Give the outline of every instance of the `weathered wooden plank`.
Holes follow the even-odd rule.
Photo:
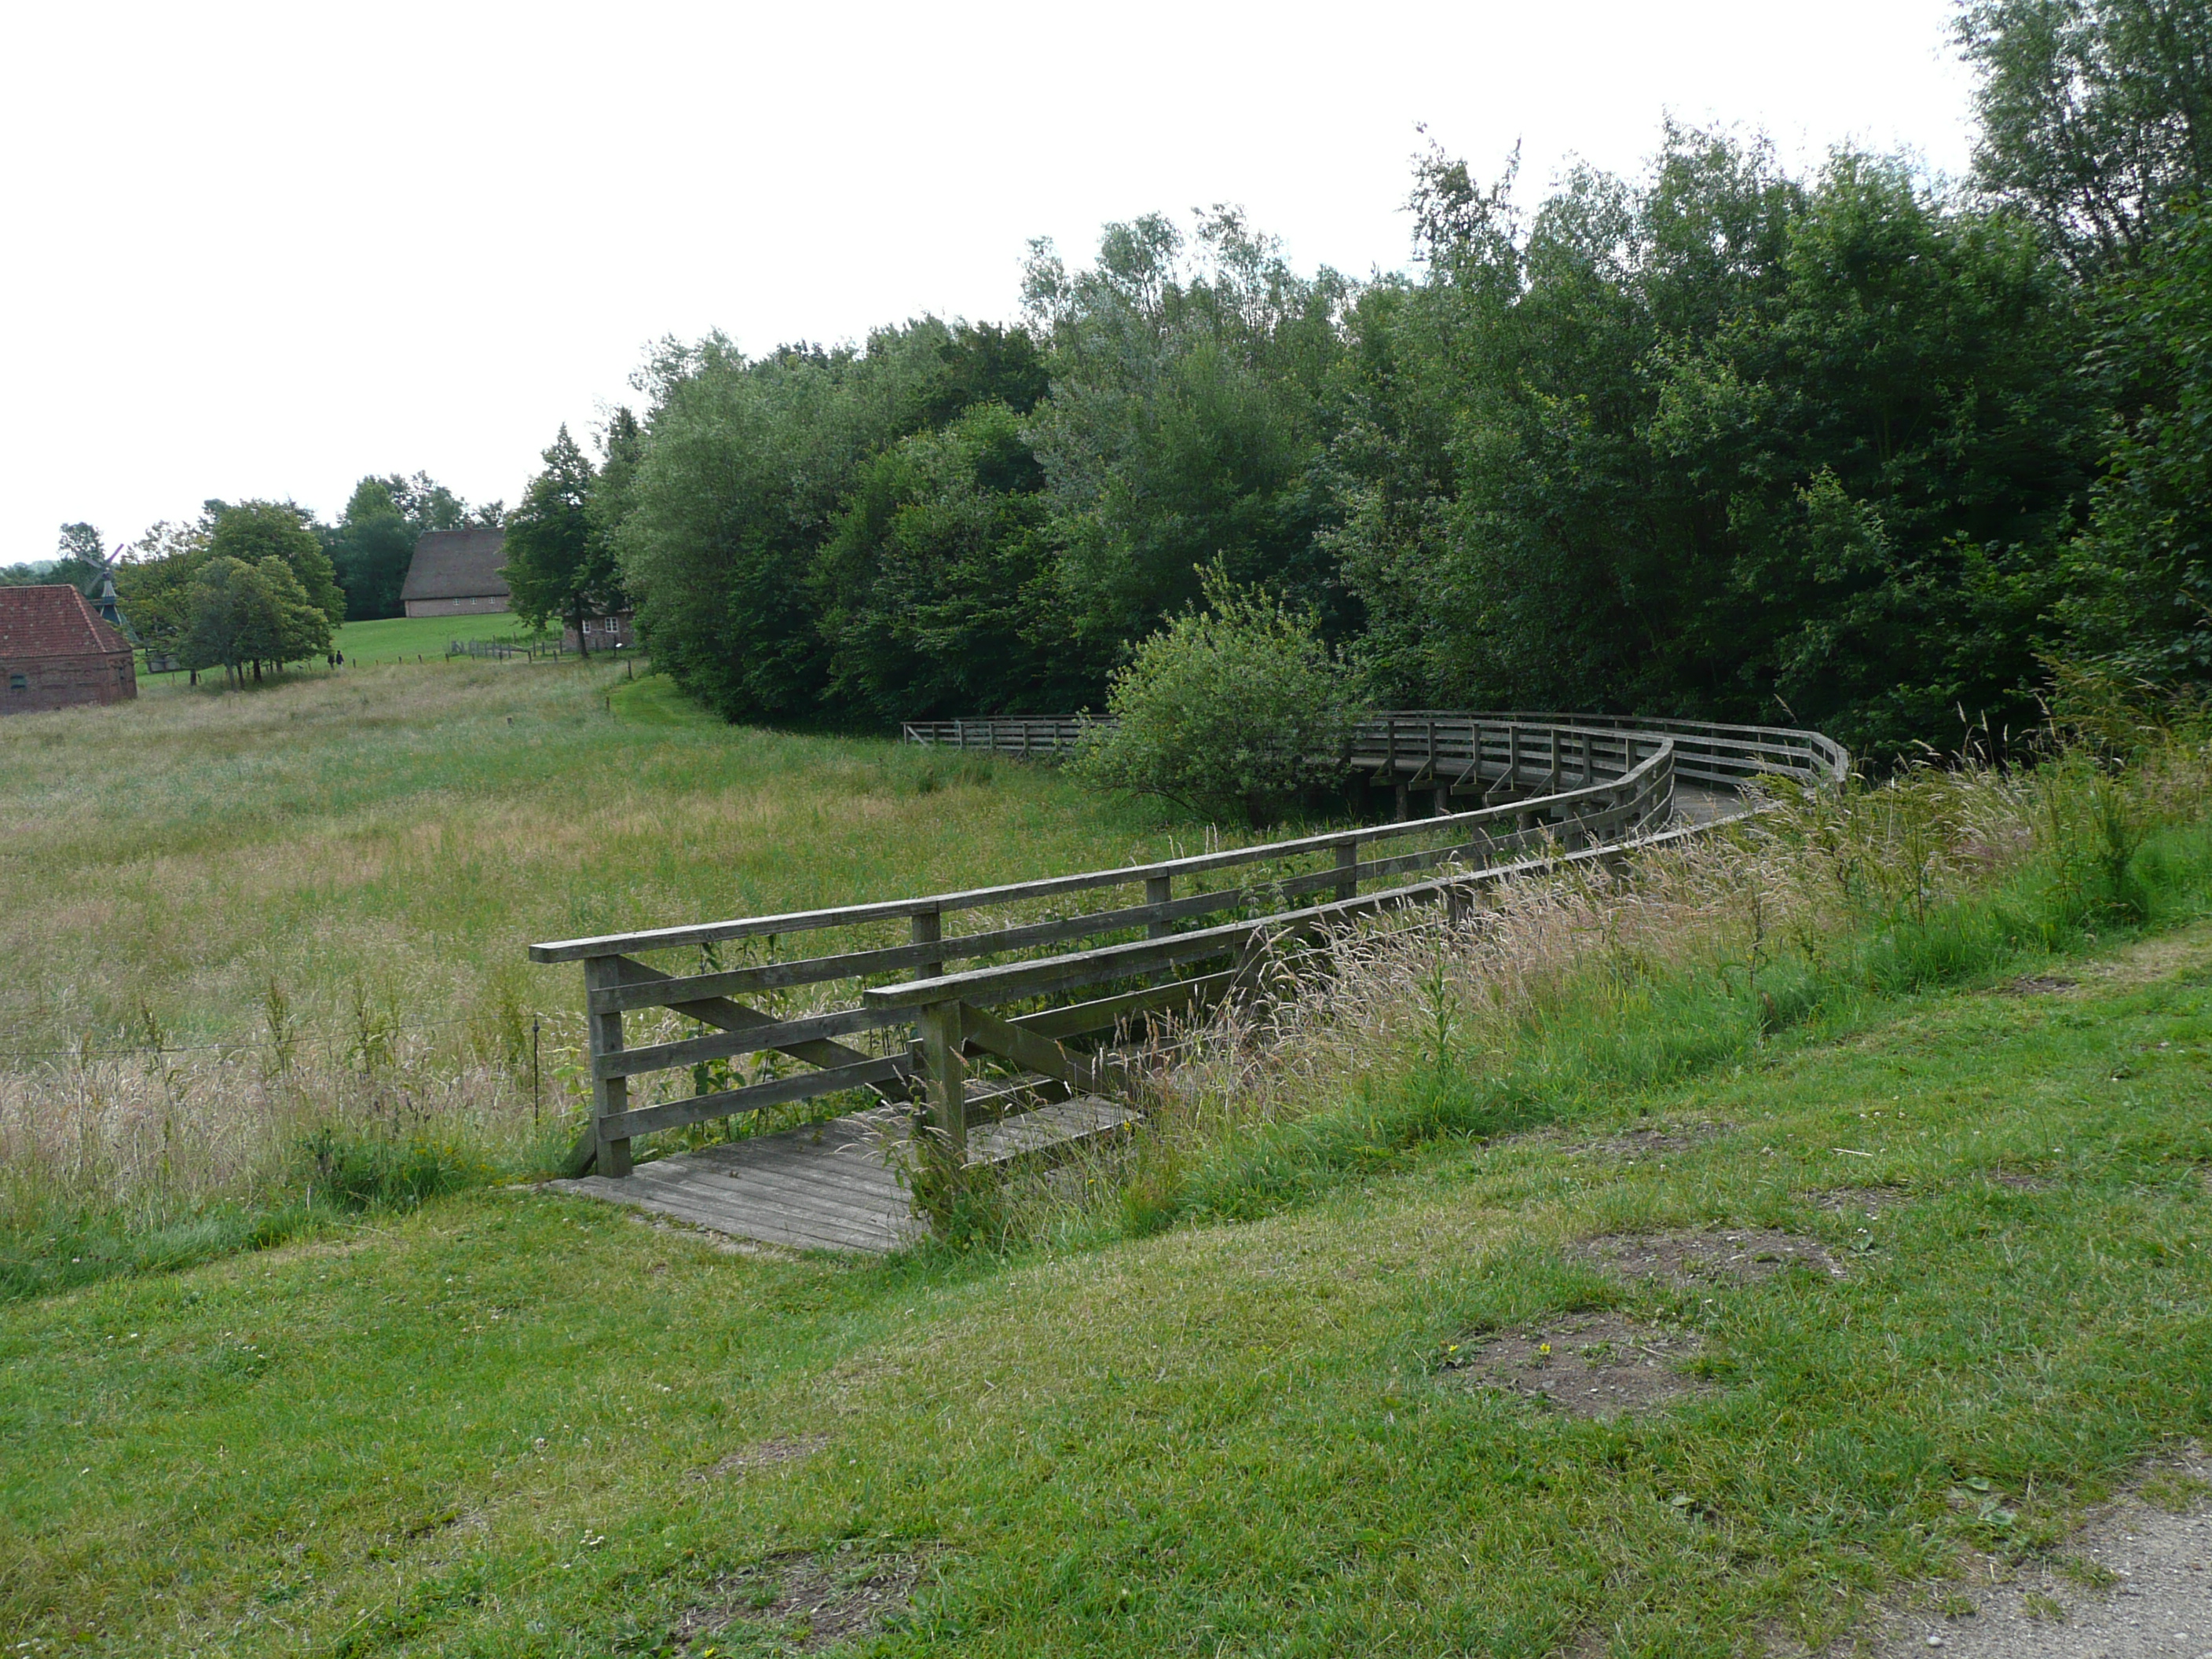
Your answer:
[[[763,1203],[730,1202],[726,1198],[702,1197],[684,1188],[643,1183],[634,1178],[617,1182],[593,1176],[581,1181],[549,1183],[556,1189],[641,1208],[729,1234],[808,1248],[880,1251],[896,1247],[902,1228],[898,1220],[868,1222],[817,1217],[807,1212],[780,1212]]]
[[[674,1005],[672,999],[696,999],[853,978],[1048,945],[1220,912],[1249,903],[1261,893],[1282,884],[1261,884],[1255,888],[1225,889],[1172,901],[1127,907],[910,945],[807,958],[698,975],[624,982],[592,994],[589,1006],[608,1012]],[[1314,884],[1302,881],[1295,890],[1306,890]],[[1322,884],[1338,879],[1331,873]]]
[[[597,1076],[596,1067],[605,1058],[623,1049],[624,1038],[622,1017],[618,1010],[587,1014],[587,1050],[595,1069],[591,1094],[593,1132],[592,1165],[602,1177],[620,1178],[629,1174],[631,1164],[629,1137],[613,1132],[612,1123],[625,1113],[627,1084],[620,1076]],[[587,1003],[593,992],[617,982],[620,971],[614,958],[599,958],[586,962],[584,969]]]
[[[627,1139],[903,1077],[914,1068],[909,1056],[899,1054],[817,1070],[786,1078],[629,1110],[602,1122],[602,1144],[611,1131]]]
[[[958,1000],[942,998],[918,1006],[923,1073],[926,1077],[933,1125],[948,1156],[957,1162],[964,1160],[966,1146],[966,1067],[963,1060],[964,1010]],[[927,985],[911,987],[917,992],[926,991]]]
[[[1187,1006],[1194,1008],[1212,1004],[1226,992],[1236,975],[1231,972],[1220,972],[1137,991],[1016,1017],[1008,1023],[1056,1040],[1114,1030],[1122,1020],[1144,1013]]]
[[[1522,860],[1357,898],[1200,930],[1168,939],[1108,945],[1088,951],[951,973],[923,985],[874,987],[862,993],[866,1002],[878,1006],[913,1006],[928,997],[957,998],[972,1006],[984,1006],[1096,984],[1240,951],[1258,937],[1311,931],[1340,920],[1417,903],[1438,902],[1455,884],[1496,882],[1579,865],[1596,855],[1591,851],[1570,851],[1559,855]],[[1662,836],[1627,842],[1626,849],[1662,843]]]
[[[704,998],[666,1005],[679,1014],[728,1031],[752,1030],[777,1023],[773,1017],[724,998]],[[777,1050],[817,1066],[861,1063],[877,1058],[835,1042],[827,1039],[796,1042],[780,1047]],[[615,958],[619,982],[628,984],[665,982],[671,976],[626,958]],[[890,1099],[905,1099],[907,1092],[902,1085],[893,1085],[877,1091]]]
[[[593,1075],[624,1076],[690,1066],[717,1059],[769,1050],[787,1051],[791,1045],[829,1037],[852,1035],[905,1023],[900,1017],[864,1008],[854,1008],[732,1030],[723,1034],[629,1048],[593,1061]]]
[[[1064,1079],[1085,1093],[1103,1092],[1100,1069],[1087,1060],[1068,1052],[1048,1036],[1012,1024],[980,1009],[962,1005],[960,1017],[963,1047],[991,1053],[1039,1073]]]

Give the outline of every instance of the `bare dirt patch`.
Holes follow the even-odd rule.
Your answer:
[[[2063,994],[2078,988],[2078,981],[2061,975],[2025,975],[1997,988],[1996,994],[2019,997]]]
[[[2126,988],[2176,976],[2212,965],[2212,927],[2199,924],[2176,933],[2139,941],[2100,961],[2083,964],[2081,970],[2084,981],[2094,981],[2100,989]]]
[[[1855,1219],[1875,1220],[1908,1200],[1911,1195],[1905,1188],[1893,1185],[1881,1185],[1873,1187],[1837,1188],[1809,1195],[1817,1207],[1828,1213]]]
[[[1723,1126],[1709,1123],[1668,1126],[1626,1131],[1587,1142],[1569,1150],[1566,1156],[1577,1158],[1595,1156],[1632,1164],[1661,1160],[1688,1152],[1724,1133]]]
[[[1800,1264],[1826,1279],[1841,1278],[1844,1269],[1818,1241],[1776,1229],[1739,1228],[1712,1231],[1610,1235],[1580,1241],[1570,1246],[1568,1253],[1613,1277],[1625,1280],[1656,1279],[1682,1290],[1758,1282]]]
[[[1984,1172],[1984,1178],[1992,1184],[2022,1192],[2041,1192],[2051,1189],[2057,1183],[2051,1177],[2018,1170],[1997,1169]]]
[[[828,1435],[817,1435],[764,1440],[737,1449],[708,1468],[699,1472],[695,1478],[704,1480],[721,1477],[798,1461],[814,1455],[828,1444]]]
[[[914,1590],[928,1563],[924,1553],[842,1548],[828,1555],[810,1551],[775,1556],[717,1583],[714,1598],[686,1613],[671,1632],[671,1640],[683,1654],[696,1653],[709,1639],[740,1622],[775,1629],[787,1644],[800,1652],[816,1652],[867,1638],[910,1606]]]
[[[1711,1386],[1678,1369],[1702,1349],[1702,1336],[1692,1330],[1633,1320],[1614,1311],[1559,1316],[1536,1325],[1470,1339],[1447,1350],[1443,1368],[1474,1386],[1510,1392],[1577,1416],[1603,1419],[1711,1393]]]
[[[1993,1558],[1974,1557],[1960,1579],[1925,1588],[1913,1605],[1889,1617],[1867,1650],[1882,1659],[1942,1651],[1961,1659],[2197,1659],[2212,1653],[2212,1462],[2199,1447],[2149,1465],[2126,1493],[2090,1512],[2079,1529],[2054,1552],[2016,1565]]]

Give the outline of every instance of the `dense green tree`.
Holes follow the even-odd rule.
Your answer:
[[[332,565],[312,526],[312,516],[291,503],[252,501],[237,503],[210,503],[209,556],[213,559],[231,559],[257,567],[268,557],[279,558],[289,569],[311,605],[323,614],[331,628],[343,623],[347,616],[345,596],[337,584]]]
[[[728,719],[791,719],[845,714],[830,699],[830,649],[821,627],[821,587],[812,578],[817,560],[866,459],[940,416],[951,400],[945,387],[963,374],[996,374],[984,343],[931,318],[872,335],[863,350],[789,347],[750,360],[717,335],[689,348],[671,343],[659,353],[645,377],[654,400],[616,543],[623,577],[654,659]]]
[[[2193,208],[2177,216],[2157,237],[2140,263],[2107,296],[2100,367],[2136,394],[2115,416],[2107,436],[2106,471],[2094,489],[2092,522],[2069,559],[2066,595],[2059,606],[2068,644],[2136,677],[2163,684],[2212,679],[2212,213]]]
[[[346,595],[346,616],[357,620],[401,616],[403,609],[400,595],[416,544],[428,532],[463,528],[474,522],[500,523],[504,513],[498,503],[473,514],[465,501],[423,471],[409,477],[402,475],[366,476],[359,480],[337,524],[320,532],[337,581]]]
[[[255,562],[216,552],[197,572],[191,592],[189,621],[181,646],[184,665],[195,670],[222,666],[241,679],[249,666],[254,681],[260,681],[264,665],[277,665],[327,653],[331,644],[331,620],[299,580],[294,565],[280,554],[269,554]]]
[[[888,724],[902,718],[1075,708],[1095,694],[1107,665],[1084,650],[1054,568],[1042,472],[1014,410],[995,400],[971,406],[947,428],[913,434],[863,464],[814,568],[822,631],[830,648],[830,698],[839,707],[865,713]]]
[[[510,586],[513,611],[532,628],[543,628],[550,620],[561,620],[583,641],[585,622],[628,609],[612,549],[587,511],[596,477],[592,465],[563,423],[553,444],[543,452],[544,469],[531,479],[520,506],[506,520],[504,576]]]
[[[1981,125],[1975,164],[1978,177],[1993,193],[2023,206],[2076,264],[2091,269],[2130,259],[2146,248],[2171,204],[2203,196],[2212,183],[2212,12],[2199,0],[1972,0],[1962,7],[1957,33],[1966,56],[1980,73],[1975,101]]]
[[[1196,568],[1218,559],[1237,580],[1265,580],[1322,608],[1333,629],[1349,621],[1325,546],[1315,538],[1330,503],[1310,474],[1327,434],[1322,393],[1341,348],[1338,321],[1349,287],[1330,271],[1308,281],[1291,272],[1273,240],[1255,234],[1232,210],[1202,215],[1191,238],[1159,216],[1108,227],[1093,266],[1071,272],[1047,243],[1036,246],[1024,291],[1034,327],[1051,343],[1052,393],[1031,422],[1033,441],[1051,489],[1060,574],[1086,641],[1110,658],[1196,595]]]
[[[2025,228],[2003,215],[1951,211],[1897,167],[1844,155],[1809,189],[1779,176],[1765,151],[1676,131],[1648,185],[1578,173],[1521,229],[1503,198],[1474,193],[1455,165],[1431,157],[1419,205],[1439,233],[1425,284],[1379,289],[1354,309],[1345,429],[1331,459],[1346,524],[1334,539],[1372,619],[1365,651],[1394,700],[1614,707],[1735,719],[1801,718],[1875,748],[1956,737],[1959,717],[2020,715],[2055,560],[2086,483],[2091,423],[2076,376],[2068,293]]]
[[[211,557],[210,526],[204,520],[191,523],[157,522],[125,550],[114,572],[119,600],[139,639],[150,653],[179,655],[192,618],[192,587],[199,571]]]
[[[402,614],[401,591],[418,534],[399,512],[384,480],[365,477],[356,487],[338,524],[324,532],[325,547],[346,599],[347,616],[356,620],[395,617]]]

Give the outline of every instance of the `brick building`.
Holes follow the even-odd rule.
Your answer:
[[[44,584],[34,588],[0,588],[0,714],[29,714],[51,708],[72,708],[79,703],[119,703],[137,696],[137,672],[131,663],[131,643],[105,622],[75,587]]]
[[[580,641],[576,628],[564,625],[562,637],[564,647],[574,651],[582,644],[593,652],[634,649],[636,644],[632,612],[625,611],[613,617],[585,618]]]
[[[502,530],[474,526],[465,530],[427,532],[417,541],[400,596],[409,617],[502,613],[510,610],[511,591],[500,572],[504,562]]]
[[[137,691],[132,649],[122,635],[103,619],[76,589],[64,584],[0,587],[0,714],[44,711],[84,704],[107,703],[135,698]]]

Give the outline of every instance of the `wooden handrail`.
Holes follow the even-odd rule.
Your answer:
[[[1500,816],[1552,810],[1604,786],[1602,781],[1471,812],[1424,817],[1094,872],[879,902],[534,944],[527,948],[531,962],[549,964],[631,951],[687,947],[987,907],[1280,860],[1352,844],[1429,833],[1437,828],[1482,819],[1485,811]],[[1616,732],[1563,726],[1550,728],[1563,736],[1620,737]],[[1625,754],[1615,777],[1632,770],[1636,757]],[[992,722],[939,722],[943,726],[986,727]],[[1643,746],[1656,749],[1655,738]]]
[[[626,1174],[634,1136],[856,1087],[904,1101],[924,1082],[941,1139],[956,1151],[964,1139],[966,1056],[988,1053],[1071,1088],[1107,1075],[1059,1044],[1163,1008],[1201,1006],[1237,983],[1243,957],[1273,938],[1401,904],[1446,902],[1457,910],[1482,883],[1650,843],[1650,826],[1668,818],[1686,750],[1726,778],[1838,775],[1841,751],[1815,734],[1748,728],[1745,736],[1650,731],[1626,724],[1403,710],[1364,721],[1349,749],[1350,763],[1396,785],[1401,806],[1410,788],[1474,798],[1474,808],[1109,869],[910,897],[532,945],[532,961],[583,963],[594,1119],[570,1166]],[[635,953],[902,921],[911,923],[910,943],[870,942],[807,957],[672,975],[631,959]],[[785,1054],[815,1069],[648,1105],[629,1103],[629,1079],[762,1051]],[[909,722],[908,738],[1035,756],[1060,751],[1080,737],[1080,720]],[[947,934],[945,915],[1142,885],[1146,901]],[[746,993],[842,981],[855,984],[845,1004],[784,1018],[732,1000]],[[627,1048],[623,1014],[658,1007],[718,1030]],[[984,1009],[1096,988],[1109,994],[1000,1018]],[[920,1036],[872,1053],[835,1039],[911,1028]],[[1241,869],[1258,878],[1179,895],[1177,880]],[[1046,951],[1010,963],[988,957]]]

